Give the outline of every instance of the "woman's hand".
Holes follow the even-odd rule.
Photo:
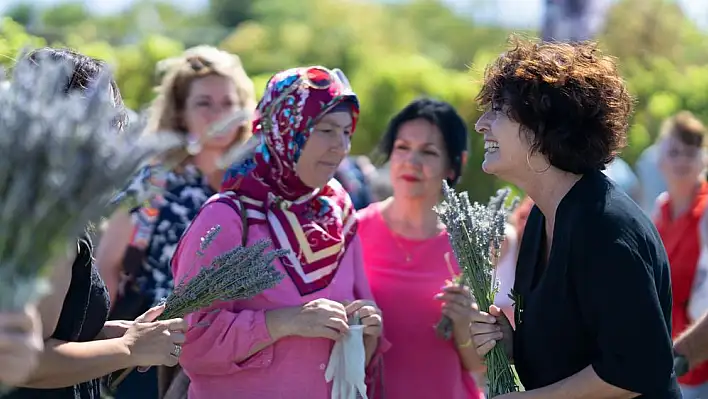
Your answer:
[[[294,315],[290,318],[291,322],[289,326],[290,332],[288,335],[294,335],[304,337],[326,338],[334,340],[338,340],[349,331],[349,327],[347,321],[347,313],[345,307],[341,303],[322,298],[310,302],[301,307],[294,308]]]
[[[0,381],[11,386],[16,386],[26,381],[37,366],[39,356],[43,349],[42,329],[39,316],[35,308],[28,306],[23,312],[13,313],[0,313]]]
[[[506,354],[511,360],[513,351],[513,330],[508,320],[499,307],[492,305],[489,313],[479,311],[477,304],[472,304],[473,312],[471,328],[473,336],[474,343],[480,356],[486,355],[500,340],[504,346]]]
[[[144,314],[138,317],[128,329],[121,339],[128,349],[131,356],[134,360],[133,365],[144,367],[162,365],[171,367],[177,365],[179,356],[181,352],[181,346],[185,341],[185,333],[188,327],[186,322],[182,319],[174,319],[163,321],[154,321],[164,310],[164,306],[158,306],[149,310]]]
[[[475,312],[473,306],[473,301],[468,287],[452,284],[448,284],[443,288],[443,292],[436,295],[435,298],[444,302],[442,306],[442,313],[451,319],[453,324],[453,333],[459,344],[467,342],[471,339],[471,332],[470,328]]]
[[[361,324],[364,326],[363,332],[365,336],[376,338],[380,337],[382,330],[382,318],[381,311],[373,301],[365,300],[357,300],[346,305],[346,309],[347,317],[351,317],[358,312]]]

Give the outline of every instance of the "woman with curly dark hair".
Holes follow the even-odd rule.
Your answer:
[[[636,204],[601,172],[624,144],[632,105],[632,100],[612,58],[602,55],[594,44],[534,43],[517,39],[513,47],[488,67],[478,100],[486,111],[477,123],[476,129],[485,139],[484,171],[520,186],[535,203],[528,218],[520,249],[514,286],[516,330],[512,331],[507,318],[494,307],[487,313],[477,312],[472,327],[479,353],[485,355],[499,340],[509,350],[526,391],[504,395],[503,398],[656,398],[669,399],[681,397],[674,372],[670,328],[672,298],[668,259],[660,238],[652,223]]]

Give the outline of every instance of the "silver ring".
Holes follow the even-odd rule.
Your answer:
[[[179,358],[181,354],[182,348],[180,345],[176,344],[175,343],[175,347],[173,353],[172,351],[172,355],[178,358]]]

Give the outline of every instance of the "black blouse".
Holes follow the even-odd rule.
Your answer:
[[[609,384],[641,394],[640,398],[672,399],[681,397],[674,372],[670,328],[672,298],[668,260],[660,238],[652,223],[634,202],[599,171],[584,175],[567,194],[558,206],[549,260],[547,264],[543,255],[545,244],[545,217],[536,206],[532,209],[526,225],[520,249],[515,281],[517,330],[514,335],[514,357],[516,369],[526,390],[548,386],[572,375],[591,365],[599,377]]]
[[[84,342],[93,341],[100,333],[107,319],[110,301],[107,290],[93,262],[93,248],[91,238],[87,235],[79,241],[79,252],[72,266],[72,277],[56,328],[51,338],[69,342]],[[71,387],[52,389],[32,389],[24,388],[15,390],[6,397],[12,399],[97,399],[101,398],[100,380],[92,380]]]

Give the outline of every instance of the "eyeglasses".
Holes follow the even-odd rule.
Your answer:
[[[313,67],[306,70],[304,74],[301,77],[304,83],[312,88],[321,90],[328,89],[331,85],[333,83],[333,79],[329,71],[322,68],[317,67]]]
[[[329,70],[319,67],[311,67],[302,75],[302,79],[305,84],[313,88],[322,90],[327,89],[334,83],[339,83],[346,90],[351,90],[351,86],[345,74],[339,69],[335,69],[330,72]]]

